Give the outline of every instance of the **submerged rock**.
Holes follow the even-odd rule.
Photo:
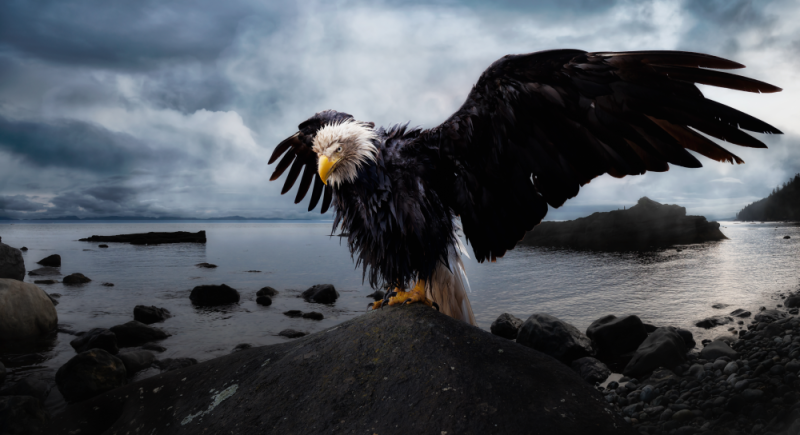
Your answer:
[[[150,324],[164,321],[168,318],[172,317],[170,311],[164,308],[152,306],[136,305],[133,311],[134,319],[135,320],[145,324]]]
[[[307,335],[305,332],[295,330],[291,329],[286,329],[279,332],[278,336],[283,336],[289,338],[298,338]]]
[[[62,274],[58,268],[50,267],[40,267],[42,268],[35,269],[28,272],[28,276],[59,276]]]
[[[74,339],[70,343],[77,353],[81,353],[89,350],[95,348],[103,349],[111,354],[117,354],[119,350],[115,333],[108,329],[104,328],[94,328]]]
[[[275,289],[271,287],[267,286],[266,286],[262,288],[256,293],[257,298],[259,296],[267,296],[271,298],[272,297],[277,296],[279,292]]]
[[[193,434],[212,427],[214,433],[269,433],[284,434],[341,433],[395,434],[400,433],[496,434],[539,433],[551,435],[631,435],[634,430],[621,417],[605,410],[608,406],[600,394],[566,366],[549,357],[446,316],[420,304],[376,311],[298,340],[237,352],[183,369],[147,379],[71,406],[54,418],[48,433],[126,433],[133,423],[140,433]],[[398,398],[408,405],[398,412]]]
[[[74,273],[66,276],[61,280],[64,285],[78,285],[88,283],[92,280],[80,273]]]
[[[34,284],[41,285],[50,285],[58,283],[59,282],[51,279],[46,279],[48,280],[36,280],[35,279]]]
[[[517,336],[517,343],[524,345],[551,356],[567,364],[576,359],[591,355],[592,351],[591,341],[574,326],[548,314],[532,314],[522,325]]]
[[[201,263],[199,263],[195,265],[196,267],[205,268],[215,268],[219,267],[217,265],[205,262]]]
[[[512,340],[517,338],[518,333],[523,321],[509,313],[503,313],[491,324],[490,329],[491,333],[498,336]]]
[[[22,281],[25,276],[25,266],[21,251],[0,242],[0,278],[12,279]]]
[[[695,326],[700,327],[705,329],[709,329],[714,327],[723,325],[728,324],[733,322],[733,319],[731,317],[721,316],[713,316],[702,320],[695,323]]]
[[[57,328],[58,318],[57,313],[53,303],[47,294],[36,285],[13,279],[0,278],[0,341],[32,338],[49,332]]]
[[[302,293],[301,295],[306,301],[311,302],[327,304],[332,304],[338,299],[339,295],[332,284],[319,284],[313,286]]]
[[[126,369],[121,360],[102,349],[93,349],[77,355],[71,359],[57,371],[55,380],[59,390],[68,402],[75,402],[84,400],[126,384]]]
[[[197,306],[212,306],[225,305],[240,302],[240,295],[238,291],[224,284],[219,285],[202,285],[194,287],[190,295],[190,299],[193,304]]]
[[[44,266],[53,267],[60,267],[61,265],[61,256],[57,254],[53,254],[37,262],[37,264]]]
[[[302,317],[308,319],[316,320],[320,320],[324,319],[324,315],[322,313],[311,311],[313,312],[307,312],[302,314]]]
[[[121,325],[115,326],[109,329],[116,335],[119,346],[124,347],[135,346],[162,339],[169,337],[171,335],[160,329],[150,326],[134,320]]]
[[[272,303],[272,299],[268,296],[258,296],[256,299],[256,303],[263,306],[270,306]]]

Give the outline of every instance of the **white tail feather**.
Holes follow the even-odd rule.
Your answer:
[[[438,304],[442,313],[454,318],[476,326],[476,322],[467,293],[470,289],[469,282],[467,278],[461,256],[462,246],[452,246],[450,250],[448,261],[451,268],[440,262],[427,284],[427,297]]]

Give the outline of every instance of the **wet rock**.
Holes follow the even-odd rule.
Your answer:
[[[60,255],[56,254],[53,254],[37,262],[37,264],[44,266],[53,267],[60,267],[61,265],[61,259]]]
[[[0,341],[21,339],[35,337],[50,332],[56,328],[58,321],[58,317],[53,303],[46,293],[34,284],[26,283],[14,279],[0,278]]]
[[[108,287],[113,287],[114,285],[114,284],[109,282],[105,282],[100,285]]]
[[[791,237],[792,236],[787,236],[789,235],[782,237],[785,239],[790,239]]]
[[[0,385],[2,385],[5,379],[7,372],[5,366],[0,361]]]
[[[256,299],[256,303],[263,306],[270,306],[272,303],[272,299],[268,296],[258,296]]]
[[[98,248],[108,248],[109,246],[105,244],[102,244],[98,245]]]
[[[256,296],[266,296],[271,298],[277,296],[279,292],[275,289],[271,287],[267,286],[266,286],[262,288],[256,293]]]
[[[248,343],[242,343],[237,345],[236,345],[232,351],[232,352],[236,352],[249,349],[253,347],[253,345]]]
[[[791,308],[800,307],[800,295],[792,295],[794,296],[790,296],[784,301],[784,305],[788,308]]]
[[[170,311],[166,309],[153,306],[136,305],[134,309],[133,314],[135,320],[145,324],[150,324],[164,321],[168,318],[172,317]]]
[[[11,385],[5,386],[0,392],[0,396],[29,396],[35,398],[44,404],[51,390],[52,386],[40,380],[27,377]]]
[[[675,328],[671,327],[660,327],[646,338],[647,339],[639,346],[631,360],[625,368],[623,372],[626,376],[638,377],[649,373],[660,367],[665,367],[670,369],[685,361],[685,343]]]
[[[196,364],[199,362],[193,358],[167,358],[162,360],[157,360],[154,364],[163,372],[167,372],[182,369]]]
[[[320,320],[324,319],[324,317],[322,313],[312,311],[312,312],[303,313],[302,316],[303,318],[315,320]]]
[[[369,298],[373,298],[373,300],[378,301],[383,299],[386,293],[380,290],[377,290],[372,293],[366,296]]]
[[[0,399],[0,433],[5,434],[35,434],[42,433],[42,427],[50,420],[50,416],[41,402],[34,397],[26,396],[2,396]]]
[[[291,329],[286,329],[279,332],[278,336],[283,336],[289,338],[298,338],[307,335],[305,332],[303,332]]]
[[[159,352],[163,352],[167,350],[165,347],[152,343],[148,343],[141,346],[142,349],[147,350]]]
[[[111,330],[116,336],[119,347],[137,346],[152,341],[163,339],[171,335],[160,329],[150,326],[134,320],[121,325],[113,326]]]
[[[28,276],[60,276],[61,274],[60,270],[56,268],[52,267],[40,267],[42,268],[35,269],[28,272]]]
[[[219,267],[217,265],[205,262],[201,263],[199,263],[195,265],[196,267],[203,268],[215,268]]]
[[[576,359],[592,355],[591,341],[575,327],[551,315],[542,313],[532,315],[521,325],[517,338],[518,343],[549,355],[565,363],[569,364]]]
[[[51,279],[47,279],[45,280],[36,280],[35,279],[34,284],[41,285],[50,285],[58,283],[59,282]]]
[[[92,280],[80,273],[74,273],[66,276],[61,280],[64,285],[78,285],[88,283]]]
[[[81,335],[70,342],[70,344],[78,354],[94,348],[99,348],[104,350],[113,355],[118,353],[117,337],[111,330],[104,328],[94,328]]]
[[[339,294],[335,289],[333,285],[327,284],[319,284],[313,286],[302,293],[301,295],[306,301],[311,302],[327,304],[332,304],[339,298]]]
[[[736,309],[730,313],[730,315],[736,317],[741,318],[745,318],[750,316],[752,312],[742,309]]]
[[[787,317],[787,313],[778,310],[772,309],[767,310],[763,310],[759,313],[754,316],[754,320],[757,322],[770,323]]]
[[[225,305],[240,302],[240,295],[238,291],[224,284],[220,285],[206,285],[196,286],[192,291],[190,295],[190,299],[193,304],[197,306],[212,306]]]
[[[94,349],[81,353],[69,360],[66,364],[59,368],[56,374],[56,385],[65,399],[70,402],[82,401],[125,384],[127,375],[125,367],[121,360],[102,349]]]
[[[25,246],[24,246],[20,248],[20,251],[24,252],[28,251],[28,248]]]
[[[712,308],[717,309],[722,309],[727,307],[731,305],[727,304],[721,303],[717,303],[712,305]]]
[[[59,301],[51,295],[46,293],[45,293],[47,296],[51,301],[54,306],[57,306],[59,303]]]
[[[591,357],[584,357],[575,360],[571,363],[571,367],[582,379],[591,384],[600,383],[606,380],[611,373],[610,369],[603,362]]]
[[[586,334],[593,342],[599,355],[618,356],[628,352],[635,351],[639,346],[647,337],[647,333],[643,323],[638,316],[632,315],[617,318],[616,316],[611,315],[607,315],[591,323],[587,329]]]
[[[303,312],[299,310],[290,310],[283,313],[286,316],[294,318],[303,316]]]
[[[696,346],[696,342],[693,337],[693,334],[689,331],[681,328],[677,328],[676,331],[681,337],[684,341],[685,345],[687,349],[692,349]]]
[[[719,326],[734,322],[731,317],[723,316],[713,316],[697,322],[696,321],[695,326],[700,327],[705,329],[709,329],[718,326]]]
[[[155,357],[153,353],[147,350],[133,350],[135,351],[126,352],[118,354],[117,357],[121,360],[125,367],[128,377],[132,377],[135,373],[148,368],[152,365],[155,360]]]
[[[0,278],[12,279],[22,281],[25,276],[25,271],[24,260],[21,251],[0,242]]]
[[[335,433],[404,434],[431,433],[515,434],[537,432],[552,434],[630,435],[634,433],[621,417],[607,411],[608,405],[600,394],[566,366],[546,356],[446,316],[420,304],[394,309],[385,309],[341,323],[336,327],[295,340],[226,355],[185,369],[142,380],[83,403],[72,405],[53,419],[51,434],[66,434],[79,428],[85,433],[124,433],[136,427],[140,434],[157,433],[161,435],[208,432],[219,433],[264,433],[267,423],[271,434],[315,434],[326,428]],[[399,401],[387,400],[402,390],[402,402],[415,404],[395,419]],[[439,419],[421,429],[421,421],[430,421],[432,409],[439,416],[459,416]],[[417,370],[427,376],[408,376],[409,370]],[[319,382],[327,377],[339,382]],[[376,331],[377,336],[369,336],[367,331]],[[382,355],[380,363],[375,362],[376,355]],[[384,371],[384,365],[395,368]],[[116,418],[104,420],[110,414]]]
[[[490,330],[492,334],[512,340],[517,338],[518,332],[523,322],[522,320],[508,313],[502,313],[491,325]]]
[[[710,343],[700,351],[700,358],[710,361],[713,361],[721,357],[728,357],[735,360],[738,356],[738,353],[729,346],[724,341],[716,340]]]

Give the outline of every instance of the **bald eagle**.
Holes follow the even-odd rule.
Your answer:
[[[408,128],[406,124],[383,128],[354,119],[350,114],[330,110],[319,112],[298,126],[299,131],[279,144],[271,155],[270,165],[283,155],[270,179],[275,180],[289,169],[281,194],[285,194],[300,179],[295,204],[301,201],[314,184],[308,210],[313,210],[322,198],[321,213],[334,209],[334,228],[347,233],[347,243],[352,256],[373,288],[387,286],[393,290],[373,307],[418,302],[434,305],[450,316],[475,325],[461,254],[466,253],[458,237],[459,224],[478,261],[499,259],[543,219],[549,206],[557,208],[579,193],[579,188],[604,173],[615,177],[667,171],[670,164],[691,168],[703,166],[688,149],[716,161],[740,164],[744,161],[705,136],[756,149],[767,146],[744,131],[779,134],[779,129],[744,113],[704,97],[695,83],[766,94],[782,90],[764,82],[714,70],[744,68],[739,63],[709,55],[680,51],[588,52],[568,49],[504,56],[484,71],[461,107],[443,123],[431,129]]]

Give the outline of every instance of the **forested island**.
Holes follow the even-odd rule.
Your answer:
[[[769,196],[746,206],[737,215],[737,220],[746,221],[789,221],[800,220],[800,174],[796,174],[793,178],[779,187],[775,188]]]

